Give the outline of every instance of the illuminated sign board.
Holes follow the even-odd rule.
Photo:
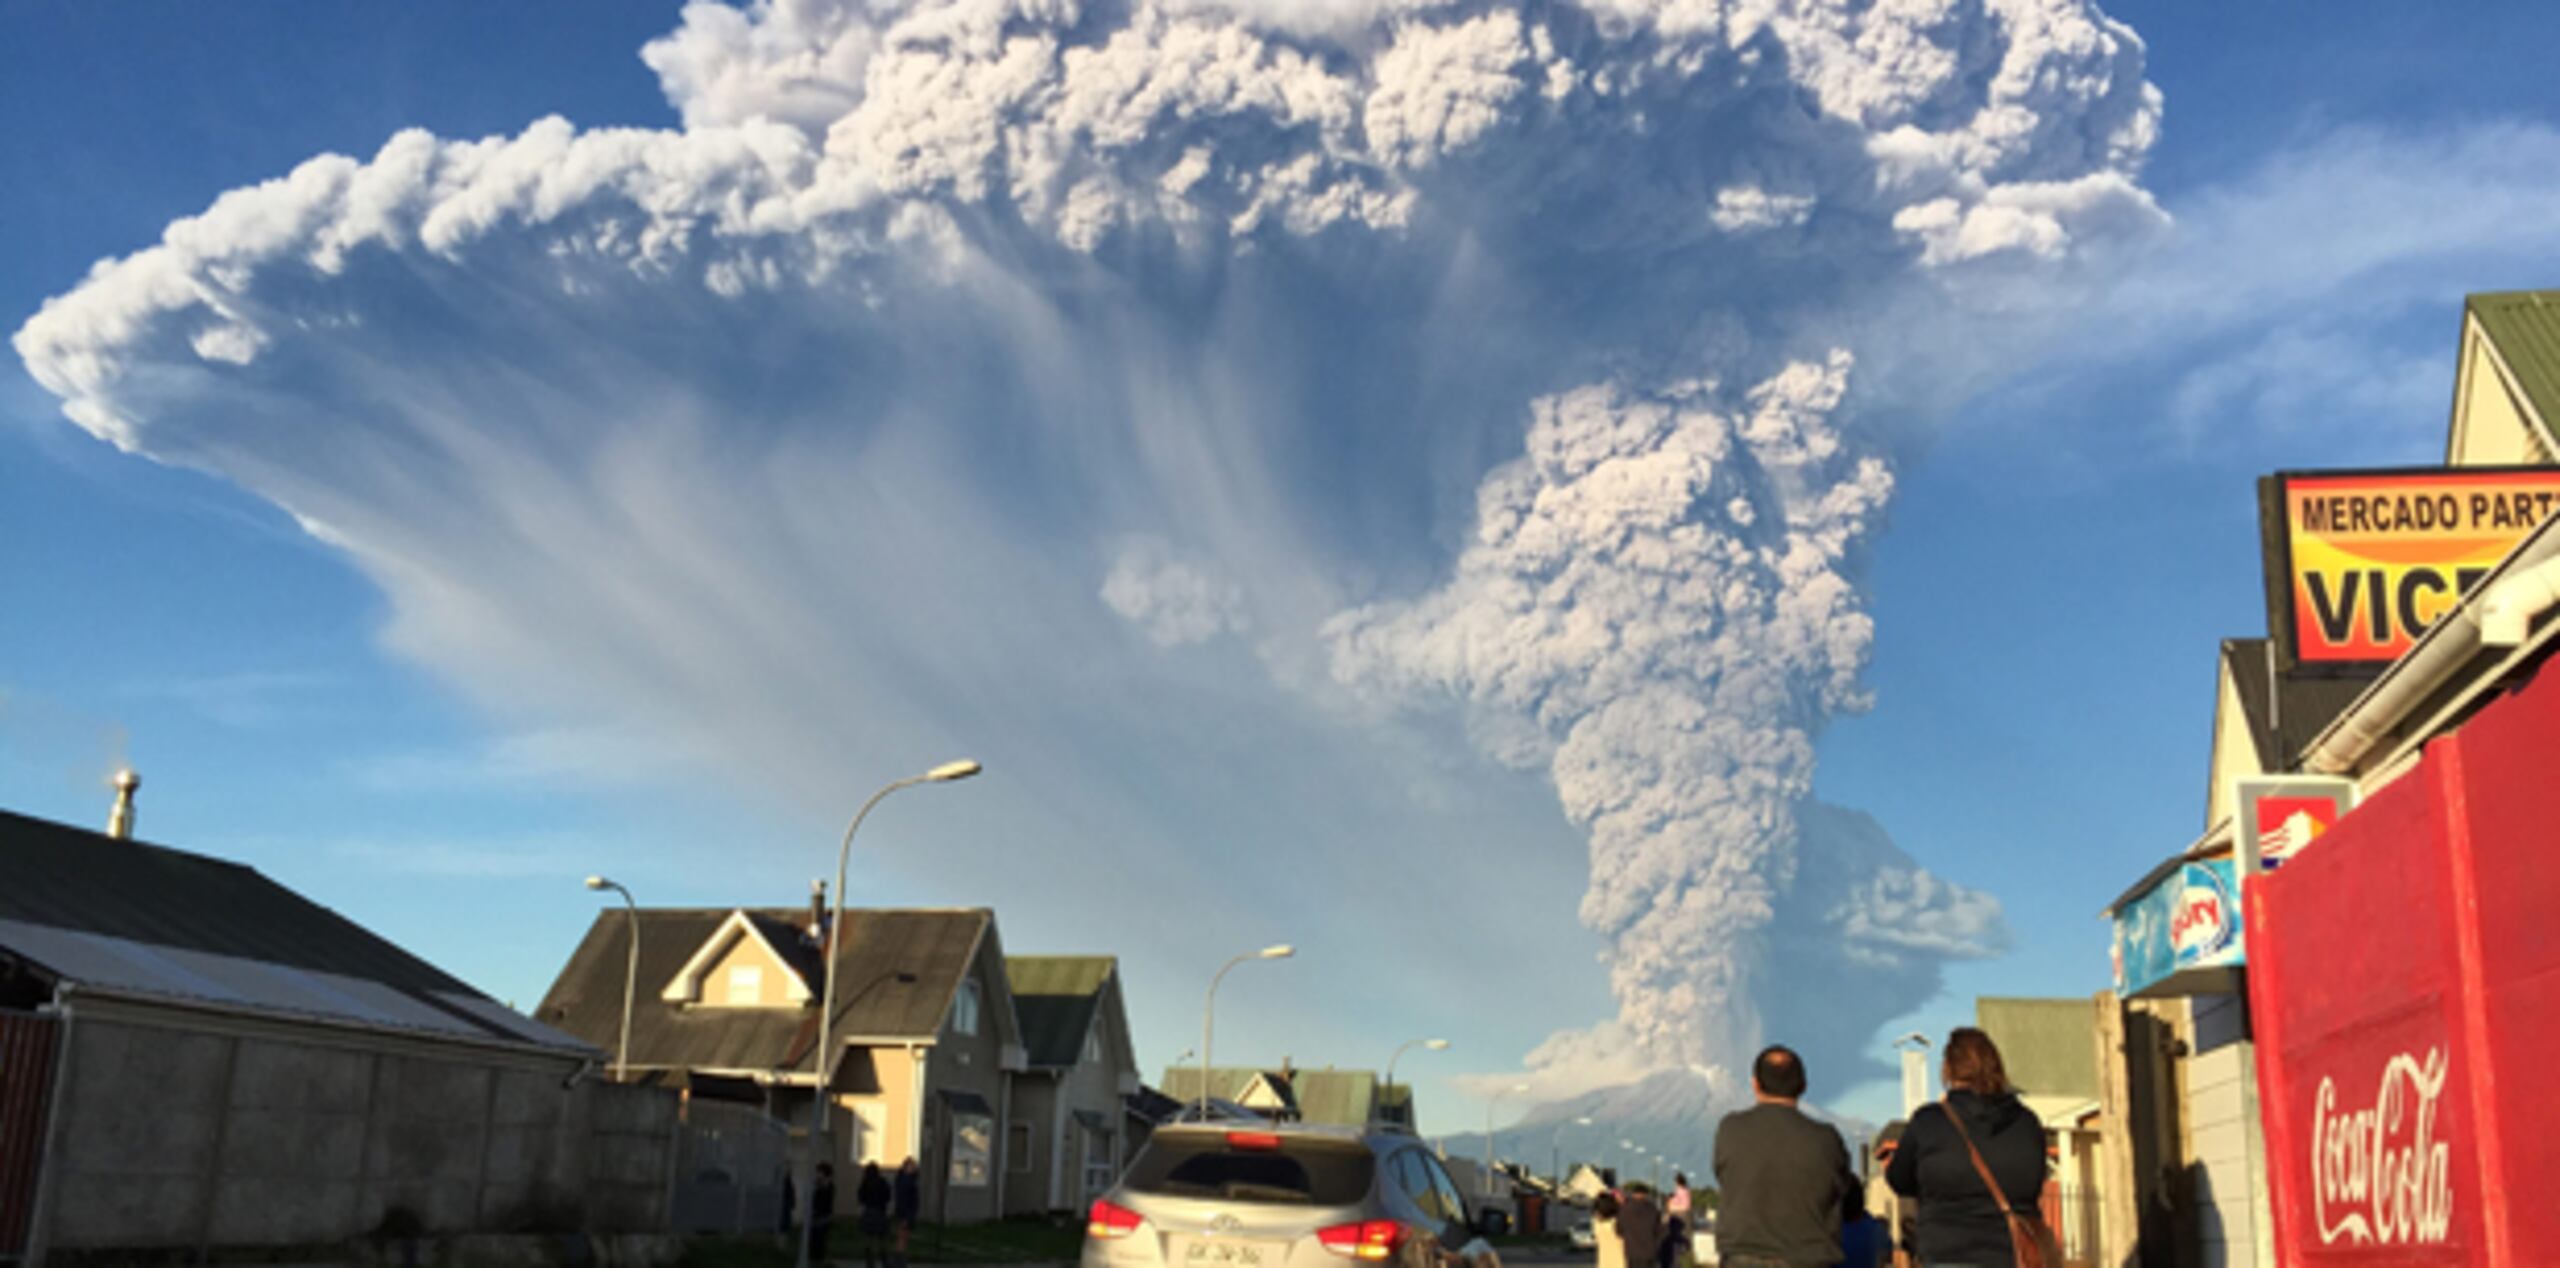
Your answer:
[[[2271,629],[2293,664],[2349,666],[2384,663],[2396,659],[2560,504],[2560,467],[2453,468],[2277,474],[2261,482]]]

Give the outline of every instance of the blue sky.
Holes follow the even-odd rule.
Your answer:
[[[1896,441],[1898,493],[1860,573],[1876,623],[1871,712],[1835,722],[1820,742],[1819,796],[1870,813],[1923,865],[2001,900],[2011,950],[1947,968],[1946,991],[1885,1032],[1953,1025],[1976,994],[2086,994],[2106,985],[2100,905],[2200,829],[2215,639],[2261,631],[2251,478],[2272,468],[2431,460],[2441,443],[2461,294],[2552,282],[2555,88],[2538,60],[2560,18],[2522,4],[2448,23],[2421,5],[2146,5],[2112,9],[2142,33],[2168,109],[2144,182],[2179,225],[2173,245],[2136,258],[2047,337],[2029,341],[1945,419]],[[603,870],[656,903],[796,902],[834,844],[830,796],[798,770],[769,786],[738,778],[647,719],[521,703],[403,625],[376,578],[235,482],[122,454],[60,420],[57,401],[12,362],[0,384],[0,577],[18,600],[0,627],[0,805],[78,823],[103,818],[106,771],[126,759],[144,772],[143,835],[253,863],[502,997],[530,1005],[595,910],[576,878]],[[856,889],[864,901],[999,905],[1010,950],[1122,951],[1143,1055],[1152,1068],[1191,1044],[1213,948],[1294,938],[1302,960],[1233,978],[1222,1053],[1372,1064],[1410,1030],[1459,1040],[1424,1076],[1503,1070],[1550,1032],[1605,1018],[1609,993],[1569,897],[1584,884],[1578,837],[1540,781],[1400,734],[1348,744],[1322,710],[1243,700],[1235,663],[1198,648],[1167,653],[1187,702],[1236,702],[1235,728],[1207,716],[1097,725],[1084,768],[1045,767],[1040,754],[1132,687],[1110,666],[1060,688],[1057,730],[971,735],[964,719],[1001,711],[955,704],[905,746],[865,734],[840,774],[845,811],[878,781],[966,750],[989,761],[982,784],[904,794],[865,829]],[[0,307],[12,329],[101,258],[145,247],[171,221],[326,150],[369,156],[402,127],[476,138],[558,113],[580,127],[679,123],[638,46],[677,25],[670,6],[465,4],[396,13],[360,7],[235,9],[17,6],[0,17],[0,106],[11,120]],[[1374,821],[1307,811],[1340,839],[1304,854],[1274,855],[1293,807],[1390,805],[1359,782],[1439,788]],[[1408,895],[1469,935],[1400,940],[1371,891]],[[1108,845],[1131,803],[1195,854],[1116,855]],[[1425,1086],[1426,1127],[1461,1131],[1478,1111],[1457,1085]],[[1323,885],[1264,887],[1257,868],[1325,870],[1360,899],[1328,904]],[[1161,921],[1098,907],[1109,893],[1185,896]],[[1420,552],[1383,553],[1385,577],[1433,570]],[[1061,782],[981,795],[1018,770]],[[1844,1103],[1876,1114],[1889,1093],[1873,1084]]]

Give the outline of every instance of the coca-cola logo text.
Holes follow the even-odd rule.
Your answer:
[[[2322,1242],[2386,1245],[2441,1244],[2447,1240],[2452,1211],[2448,1145],[2436,1135],[2439,1108],[2448,1078],[2448,1061],[2441,1048],[2433,1048],[2421,1059],[2404,1052],[2390,1058],[2369,1105],[2341,1110],[2335,1080],[2323,1076],[2317,1093],[2311,1131],[2311,1172],[2315,1221]]]

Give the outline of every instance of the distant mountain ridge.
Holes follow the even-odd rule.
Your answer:
[[[1501,1125],[1493,1134],[1497,1159],[1524,1164],[1541,1175],[1582,1162],[1617,1169],[1621,1180],[1655,1179],[1667,1186],[1676,1170],[1687,1173],[1693,1184],[1712,1184],[1713,1140],[1720,1118],[1753,1103],[1748,1086],[1725,1087],[1720,1076],[1694,1069],[1661,1071],[1635,1082],[1591,1091],[1563,1101],[1539,1104],[1517,1122]],[[1872,1135],[1876,1125],[1808,1106],[1808,1112],[1840,1129],[1855,1159],[1860,1143]],[[1435,1138],[1454,1157],[1481,1158],[1485,1137],[1480,1131]],[[1642,1156],[1622,1140],[1650,1152]]]

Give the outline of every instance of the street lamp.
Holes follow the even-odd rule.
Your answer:
[[[1526,1083],[1518,1083],[1494,1092],[1487,1100],[1487,1124],[1485,1138],[1485,1154],[1484,1177],[1485,1195],[1488,1201],[1494,1196],[1493,1182],[1494,1164],[1493,1124],[1495,1107],[1505,1095],[1528,1093],[1530,1085]]]
[[[1200,1049],[1201,1066],[1200,1113],[1203,1120],[1207,1118],[1212,1065],[1211,1054],[1213,1043],[1214,1000],[1219,983],[1229,970],[1244,962],[1255,960],[1276,960],[1292,958],[1295,948],[1289,944],[1276,944],[1257,951],[1238,955],[1227,961],[1213,977],[1204,1004],[1203,1037]]]
[[[615,1080],[620,1083],[628,1080],[628,1052],[639,951],[639,929],[636,902],[626,887],[600,875],[591,875],[584,880],[587,889],[598,892],[609,890],[618,893],[626,904],[629,919],[628,938],[629,946],[620,1034],[615,1063]]]
[[[1395,1085],[1393,1076],[1397,1061],[1405,1051],[1418,1045],[1430,1051],[1442,1051],[1449,1048],[1450,1042],[1443,1037],[1408,1041],[1395,1049],[1387,1066],[1385,1084],[1381,1095],[1391,1094]],[[1404,1125],[1410,1129],[1413,1125],[1409,1112]]]
[[[879,789],[860,808],[845,830],[840,846],[835,891],[827,929],[823,933],[822,1004],[816,1046],[813,1052],[815,1093],[818,1101],[817,1128],[822,1135],[829,1127],[831,1100],[826,1084],[833,1065],[830,1047],[836,976],[834,966],[840,947],[837,941],[844,904],[845,878],[851,842],[862,821],[881,800],[900,789],[924,783],[952,782],[979,775],[983,767],[974,760],[961,759],[938,766],[920,775],[897,780]]]
[[[1551,1141],[1551,1175],[1555,1189],[1561,1194],[1566,1178],[1561,1169],[1561,1137],[1568,1125],[1586,1127],[1594,1125],[1595,1121],[1592,1116],[1584,1115],[1567,1120],[1559,1119]]]

